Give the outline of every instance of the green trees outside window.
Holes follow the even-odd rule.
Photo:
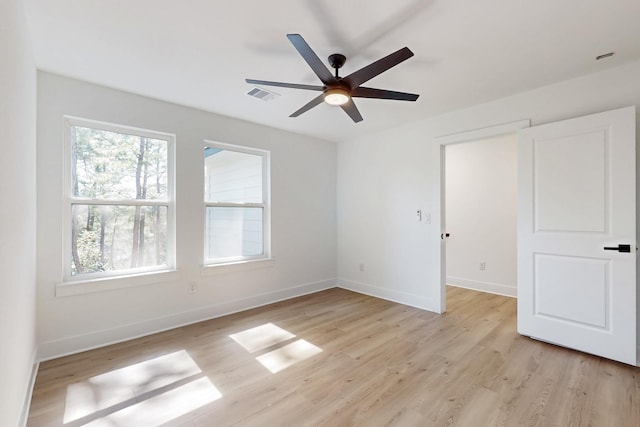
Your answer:
[[[76,125],[69,127],[70,134],[71,170],[70,208],[71,230],[71,275],[107,272],[166,266],[168,261],[169,205],[170,199],[169,140]]]

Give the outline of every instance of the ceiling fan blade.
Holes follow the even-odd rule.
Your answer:
[[[302,37],[300,34],[287,34],[287,37],[306,62],[322,82],[324,84],[328,86],[329,85],[337,84],[337,80]]]
[[[324,90],[324,86],[310,85],[302,84],[288,83],[268,81],[249,79],[245,79],[246,82],[250,84],[264,85],[267,86],[273,86],[289,88],[309,90],[320,91]]]
[[[385,99],[397,100],[410,101],[416,101],[419,96],[418,94],[414,94],[387,90],[363,87],[357,87],[351,91],[351,96],[354,97],[368,98]]]
[[[412,57],[415,54],[407,47],[405,47],[364,67],[359,70],[352,73],[344,78],[343,79],[351,88],[355,88],[376,76],[387,70]]]
[[[289,117],[297,117],[303,113],[320,104],[324,101],[324,94],[320,94],[320,95],[313,99],[302,107],[290,115]]]
[[[359,122],[363,120],[363,118],[352,99],[348,99],[350,100],[346,103],[340,106],[351,118],[355,123]]]

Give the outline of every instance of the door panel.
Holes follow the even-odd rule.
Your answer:
[[[518,278],[518,330],[521,334],[635,365],[637,361],[636,332],[635,109],[631,107],[521,130],[519,135]],[[603,249],[629,243],[633,249],[628,253]]]
[[[608,148],[606,132],[601,130],[587,134],[566,136],[561,138],[538,139],[534,141],[534,175],[536,226],[536,231],[565,231],[606,232],[607,190],[606,185],[608,173],[607,156]]]
[[[534,311],[536,316],[546,317],[576,324],[576,326],[589,326],[602,329],[606,329],[611,325],[607,303],[610,299],[608,270],[609,260],[585,258],[540,254],[535,254],[534,291]]]

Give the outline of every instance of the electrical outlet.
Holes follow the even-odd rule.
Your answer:
[[[197,283],[195,282],[190,282],[188,285],[188,291],[190,294],[194,294],[197,293]]]
[[[482,270],[486,270],[486,264],[485,262],[481,262],[480,265],[479,269]]]

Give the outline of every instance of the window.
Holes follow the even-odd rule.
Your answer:
[[[68,198],[65,208],[68,220],[66,245],[65,277],[66,281],[114,276],[174,268],[173,148],[175,137],[167,134],[73,118],[66,118],[67,166],[66,170]]]
[[[204,150],[205,248],[204,252],[205,264],[217,264],[264,258],[269,258],[269,163],[269,152],[226,144],[207,142]]]

